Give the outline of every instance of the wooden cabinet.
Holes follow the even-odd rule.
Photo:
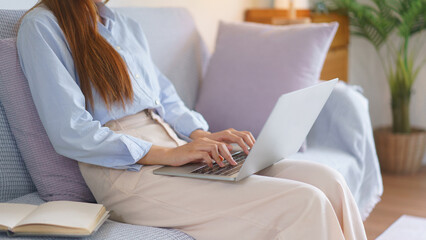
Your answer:
[[[331,46],[324,65],[321,75],[321,79],[327,80],[335,78],[339,78],[344,81],[348,81],[348,56],[349,38],[350,34],[349,29],[349,21],[347,17],[333,13],[327,14],[320,14],[312,13],[308,10],[297,10],[297,17],[300,19],[309,18],[312,23],[335,22],[335,21],[339,23],[339,28],[336,34],[336,36]],[[289,17],[289,11],[282,9],[251,9],[246,11],[245,16],[245,21],[268,24],[281,25]],[[292,21],[298,23],[305,22],[302,20],[300,21]]]

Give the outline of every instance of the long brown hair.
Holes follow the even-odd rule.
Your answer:
[[[41,0],[29,11],[43,4],[54,14],[64,34],[69,45],[80,82],[80,87],[86,99],[86,109],[90,103],[93,110],[94,108],[94,100],[91,85],[98,91],[109,111],[113,103],[120,102],[123,108],[126,109],[125,100],[129,100],[133,104],[133,90],[129,74],[125,62],[119,54],[98,32],[97,21],[99,16],[97,7],[93,0]]]

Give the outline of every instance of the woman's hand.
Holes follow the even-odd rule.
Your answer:
[[[221,168],[225,166],[222,160],[226,159],[231,165],[238,165],[233,159],[231,155],[229,146],[227,144],[207,138],[201,137],[191,142],[179,147],[173,148],[167,148],[155,146],[152,146],[150,150],[138,163],[145,165],[153,165],[157,164],[173,166],[181,166],[187,164],[187,163],[204,162],[212,168],[214,160]]]
[[[231,128],[226,130],[214,133],[207,132],[202,130],[195,130],[190,136],[190,138],[195,140],[204,137],[215,141],[227,143],[227,144],[234,143],[238,144],[243,150],[246,154],[249,154],[249,150],[248,147],[252,148],[255,142],[255,139],[251,133],[247,131],[238,131],[234,129]],[[229,147],[232,151],[232,146],[228,144],[228,149]]]

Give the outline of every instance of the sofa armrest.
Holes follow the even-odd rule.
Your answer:
[[[348,85],[342,82],[339,82],[334,89],[311,130],[308,136],[308,146],[339,148],[347,152],[357,155],[361,152],[363,152],[366,146],[365,141],[365,135],[369,134],[366,132],[371,132],[371,125],[368,110],[368,101],[362,94],[362,90],[358,87]]]
[[[362,183],[358,189],[353,189],[353,194],[360,206],[360,209],[367,209],[360,214],[365,218],[379,200],[383,192],[383,187],[379,164],[375,146],[371,122],[370,118],[368,101],[362,94],[362,90],[360,87],[348,85],[340,81],[330,96],[307,138],[308,149],[311,147],[333,149],[347,153],[353,157],[356,162],[357,170],[361,172],[361,179],[357,180]]]

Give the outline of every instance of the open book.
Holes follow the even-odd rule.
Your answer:
[[[99,204],[65,201],[54,201],[45,203],[39,206],[35,205],[26,204],[4,203],[0,203],[0,231],[7,231],[9,235],[44,235],[67,236],[86,236],[90,235],[97,230],[108,217],[109,213],[103,205]]]

